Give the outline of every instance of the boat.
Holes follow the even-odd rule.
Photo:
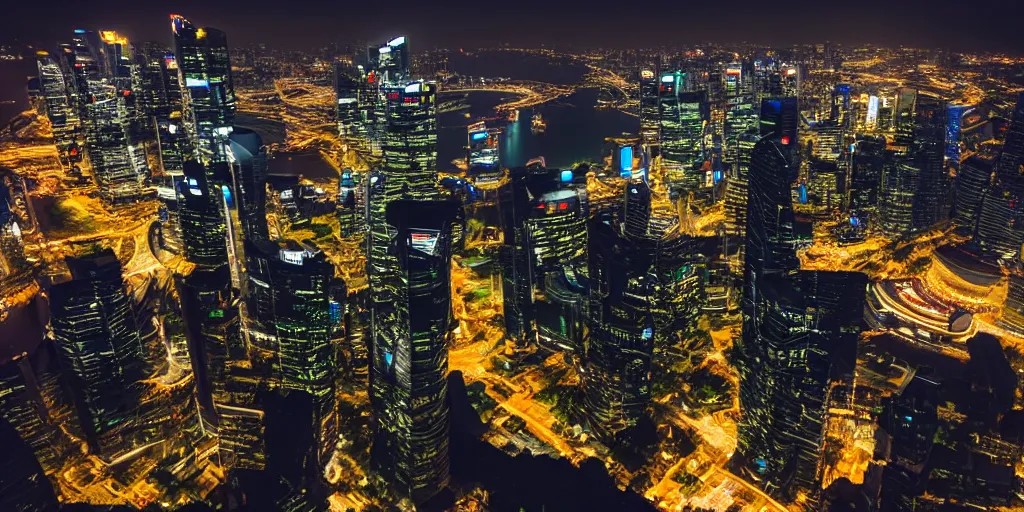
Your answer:
[[[546,129],[546,124],[542,117],[541,113],[534,113],[532,117],[531,126],[531,130],[534,134],[539,133],[543,133]]]

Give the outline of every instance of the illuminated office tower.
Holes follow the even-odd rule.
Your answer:
[[[182,176],[184,161],[194,159],[194,150],[182,118],[182,89],[180,85],[178,65],[174,55],[159,45],[150,45],[145,47],[143,70],[142,74],[145,86],[143,91],[146,110],[152,118],[149,122],[154,123],[160,151],[160,164],[165,175],[174,176]]]
[[[778,141],[781,148],[786,149],[788,153],[793,153],[797,145],[797,140],[799,112],[797,108],[797,97],[779,97],[762,100],[759,118],[759,131],[762,136],[770,136]]]
[[[143,349],[132,308],[122,278],[121,266],[112,250],[108,249],[84,258],[66,258],[73,280],[52,286],[50,294],[51,329],[65,374],[69,382],[83,430],[90,448],[106,458],[126,447],[124,440],[128,433],[123,431],[135,413],[139,398],[139,382],[143,377]]]
[[[867,282],[866,274],[851,272],[798,271],[791,273],[763,273],[757,277],[751,319],[745,319],[742,339],[736,350],[740,382],[740,405],[743,415],[738,427],[738,449],[746,476],[771,495],[780,496],[788,501],[802,497],[814,501],[821,488],[819,466],[824,437],[824,425],[831,396],[851,380],[856,359],[856,345],[861,326]]]
[[[708,106],[705,91],[687,92],[686,73],[677,72],[663,74],[659,86],[659,124],[661,132],[661,145],[662,165],[666,182],[674,192],[685,194],[697,191],[706,183],[701,169],[704,159],[704,132],[708,118]]]
[[[945,158],[952,162],[955,166],[959,166],[960,158],[961,125],[964,113],[971,108],[970,106],[946,104],[946,109]]]
[[[382,76],[383,83],[387,85],[403,83],[411,80],[410,69],[411,56],[406,36],[400,36],[391,40],[385,45],[381,46],[378,50],[378,69]]]
[[[39,75],[40,88],[44,101],[46,115],[51,124],[55,143],[62,159],[65,158],[65,154],[76,141],[76,136],[79,126],[79,120],[76,106],[71,104],[68,91],[68,85],[58,62],[46,52],[40,50],[37,54],[37,63]]]
[[[103,30],[99,32],[100,44],[96,53],[100,59],[100,67],[105,77],[117,88],[118,92],[129,91],[129,96],[133,86],[133,74],[137,71],[133,70],[132,48],[126,38],[114,31]]]
[[[900,88],[897,93],[893,124],[896,130],[895,139],[895,144],[901,146],[908,147],[914,138],[916,105],[918,96],[917,90],[909,88]]]
[[[1008,261],[1020,254],[1021,246],[1024,241],[1024,212],[1020,203],[1020,197],[1007,187],[1000,185],[990,186],[983,195],[977,223],[974,235],[974,241],[986,259],[994,261]]]
[[[198,28],[181,16],[171,15],[172,30],[175,42],[175,56],[182,88],[183,114],[183,125],[199,156],[207,163],[226,161],[226,145],[231,131],[236,109],[236,100],[230,70],[229,50],[225,33],[213,28]]]
[[[168,60],[174,63],[173,54],[165,45],[154,42],[144,42],[136,47],[133,57],[138,70],[140,90],[134,92],[139,109],[145,117],[147,122],[152,125],[157,119],[168,119],[172,109],[171,98],[167,89],[168,81],[166,76],[168,71]],[[175,96],[180,99],[180,89]],[[177,87],[176,76],[174,83]]]
[[[859,215],[866,214],[873,219],[879,200],[879,192],[885,160],[885,147],[886,143],[884,137],[865,136],[858,139],[853,152],[850,186],[850,209]]]
[[[336,115],[339,136],[348,144],[358,148],[358,137],[366,137],[362,125],[362,120],[359,107],[360,79],[355,68],[347,62],[334,62],[334,83],[336,106]]]
[[[506,339],[518,346],[524,346],[535,338],[534,284],[536,280],[531,257],[526,220],[529,216],[530,194],[527,185],[528,177],[526,168],[509,169],[508,180],[499,191],[499,207],[504,244],[499,248],[498,258],[502,273],[503,314]]]
[[[1024,165],[1024,93],[1020,93],[1007,129],[1003,147],[996,165],[997,180],[1019,197],[1024,196],[1024,173],[1020,172],[1021,165]]]
[[[11,424],[20,436],[29,446],[45,472],[52,473],[60,467],[60,459],[57,428],[51,421],[36,375],[39,366],[46,370],[54,357],[52,344],[45,342],[35,347],[32,354],[25,352],[5,361],[0,361],[0,416]]]
[[[450,270],[453,230],[461,209],[459,202],[395,200],[387,205],[386,222],[393,233],[390,250],[397,271],[388,275],[385,284],[393,294],[394,302],[376,305],[371,364],[370,396],[374,414],[374,439],[370,455],[375,469],[402,496],[418,504],[430,499],[446,486],[449,478],[449,412],[447,400],[448,342],[451,315]]]
[[[624,197],[623,230],[626,237],[633,238],[644,238],[649,236],[652,211],[651,210],[651,190],[646,180],[634,180],[626,184]]]
[[[322,470],[333,450],[337,437],[336,405],[334,380],[337,371],[334,348],[331,343],[333,328],[331,316],[331,287],[335,272],[334,267],[320,250],[310,245],[284,239],[276,243],[261,240],[254,243],[246,242],[251,282],[258,286],[265,286],[270,299],[266,308],[252,312],[255,319],[261,322],[266,331],[272,333],[276,340],[275,367],[279,368],[281,385],[285,388],[308,392],[313,398],[313,420],[316,425],[318,466]]]
[[[759,112],[755,104],[755,99],[751,89],[749,71],[741,63],[733,63],[728,65],[725,76],[726,108],[725,114],[723,163],[728,164],[730,173],[736,173],[735,165],[738,159],[739,143],[740,136],[758,127]]]
[[[543,193],[533,203],[526,220],[527,237],[535,275],[539,277],[551,270],[573,266],[582,268],[586,259],[587,242],[586,235],[586,217],[585,202],[579,191],[572,188],[561,188]]]
[[[340,233],[342,237],[349,237],[354,235],[365,221],[365,187],[356,181],[357,175],[350,169],[346,168],[342,172],[339,179],[338,215],[340,227]]]
[[[747,132],[738,136],[736,141],[737,151],[737,160],[732,174],[728,177],[726,193],[726,215],[727,225],[731,233],[741,235],[746,234],[747,198],[748,194],[750,161],[754,146],[760,138],[753,132]]]
[[[894,98],[887,93],[885,93],[879,97],[877,127],[878,130],[891,130],[894,126],[894,122],[895,102]]]
[[[467,132],[468,139],[467,143],[468,153],[468,170],[471,175],[486,174],[493,174],[500,170],[499,142],[500,130],[496,129],[488,129],[484,121],[469,125]]]
[[[815,129],[817,136],[817,142],[813,149],[813,156],[819,160],[836,163],[841,159],[845,147],[845,143],[844,131],[838,124],[827,121],[818,122]]]
[[[658,145],[660,140],[659,118],[659,82],[655,72],[649,69],[641,69],[639,73],[640,86],[639,95],[640,140],[643,145],[649,147]]]
[[[983,197],[990,187],[994,170],[993,162],[978,156],[971,156],[960,165],[956,181],[956,200],[953,218],[958,225],[967,229],[973,233],[977,222]]]
[[[215,404],[230,404],[231,400],[226,390],[230,360],[245,357],[240,335],[237,309],[231,289],[230,271],[227,264],[211,268],[197,267],[187,276],[175,283],[179,295],[189,348],[191,363],[195,377],[199,402],[207,418],[216,422]]]
[[[246,239],[265,239],[269,238],[266,211],[267,151],[259,134],[246,128],[235,128],[229,137],[228,155],[233,173],[234,188],[237,198],[237,210],[243,233]]]
[[[89,157],[102,197],[109,202],[117,202],[138,199],[149,173],[145,153],[141,145],[134,143],[131,139],[128,114],[123,95],[118,94],[112,85],[96,84],[90,92],[92,101],[86,104],[83,119]]]
[[[832,111],[831,120],[835,121],[838,126],[843,129],[849,129],[853,128],[853,121],[851,113],[851,99],[850,84],[841,83],[834,86],[832,97]]]
[[[436,194],[437,146],[437,107],[436,103],[437,85],[430,82],[415,81],[384,88],[386,101],[386,130],[382,138],[382,147],[385,171],[388,178],[387,188],[394,193],[404,190],[412,199],[426,199]]]
[[[52,485],[37,461],[30,446],[20,438],[17,430],[4,418],[0,417],[0,446],[4,446],[0,453],[0,510],[19,512],[57,512],[61,507]]]
[[[878,96],[870,95],[868,98],[868,102],[865,117],[865,128],[868,130],[874,130],[879,127],[881,123],[879,118],[880,112],[880,104]]]
[[[226,228],[223,214],[221,189],[212,183],[204,165],[194,160],[184,163],[184,179],[178,183],[178,218],[181,232],[185,258],[190,262],[205,267],[217,267],[229,262],[226,243]]]
[[[946,111],[945,104],[934,96],[918,95],[916,105],[913,136],[908,155],[918,174],[917,187],[913,202],[912,227],[915,231],[926,230],[939,222],[948,218],[947,202],[948,178],[944,164],[946,129]]]
[[[894,236],[904,236],[911,233],[913,229],[913,213],[914,197],[917,192],[919,172],[917,168],[908,164],[901,158],[889,156],[884,160],[878,206],[880,224],[884,232]]]
[[[584,335],[583,371],[581,376],[585,409],[592,431],[603,443],[613,441],[618,433],[635,425],[643,415],[650,400],[650,376],[655,324],[652,311],[658,284],[657,276],[652,272],[651,254],[637,246],[635,242],[623,238],[609,218],[607,223],[596,217],[590,224],[590,262],[591,288],[586,322],[588,327]]]

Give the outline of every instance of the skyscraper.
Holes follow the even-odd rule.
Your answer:
[[[398,36],[379,48],[378,53],[378,69],[382,75],[384,84],[395,84],[405,82],[411,80],[410,70],[411,56],[407,39],[405,36]]]
[[[639,71],[640,88],[639,93],[640,138],[643,145],[649,147],[658,145],[660,140],[659,119],[659,83],[655,71],[646,68]]]
[[[238,206],[238,214],[242,227],[242,231],[246,239],[265,239],[269,238],[266,210],[267,153],[261,137],[254,131],[244,128],[235,128],[229,137],[229,153],[228,157],[232,164],[233,176]]]
[[[918,175],[917,186],[913,201],[912,228],[916,231],[925,230],[948,217],[947,203],[948,177],[944,165],[946,129],[946,109],[944,103],[935,97],[919,94],[915,106],[913,137],[910,146],[909,157]]]
[[[132,141],[127,107],[123,95],[118,93],[114,86],[99,83],[92,86],[88,103],[84,107],[83,125],[85,132],[89,158],[103,198],[109,202],[115,202],[139,199],[148,176],[149,172],[144,151],[141,146]]]
[[[459,216],[460,205],[456,202],[396,200],[387,205],[385,221],[393,234],[388,251],[396,268],[383,282],[392,296],[392,303],[376,304],[374,314],[374,338],[371,357],[371,401],[374,413],[374,439],[371,455],[376,469],[400,495],[420,504],[436,494],[448,483],[449,463],[448,445],[449,417],[447,398],[448,336],[451,313],[450,290],[450,267],[453,227]]]
[[[704,149],[704,132],[709,114],[705,91],[691,92],[686,91],[687,74],[678,72],[663,74],[659,85],[659,123],[661,134],[661,151],[665,180],[674,192],[685,194],[698,191],[704,185],[705,179],[701,166],[705,158]]]
[[[304,391],[312,395],[315,429],[319,467],[323,468],[334,447],[337,436],[337,423],[334,379],[337,371],[331,337],[333,326],[330,311],[330,289],[335,272],[334,267],[317,247],[292,241],[271,242],[260,240],[255,243],[246,242],[251,279],[266,286],[266,292],[270,294],[269,309],[253,312],[256,319],[262,322],[264,330],[272,334],[276,340],[275,367],[279,368],[281,385],[286,388]]]
[[[971,156],[961,164],[957,174],[956,187],[956,198],[954,214],[954,221],[959,225],[973,232],[977,221],[983,197],[991,184],[994,171],[993,162],[977,156]]]
[[[186,260],[201,266],[216,267],[228,262],[227,246],[225,237],[226,229],[223,213],[221,190],[213,184],[205,165],[193,160],[184,164],[184,179],[178,183],[178,215]]]
[[[55,143],[62,159],[66,157],[65,153],[76,141],[76,135],[79,128],[79,122],[77,106],[72,104],[69,95],[69,89],[59,63],[45,51],[41,51],[36,53],[41,93],[45,101],[45,112],[51,124]]]
[[[1024,162],[1024,93],[1020,93],[1005,136],[1005,141],[996,165],[997,180],[1019,197],[1024,195],[1024,172],[1020,169]]]
[[[739,450],[743,457],[748,477],[769,493],[792,501],[801,495],[813,500],[820,490],[819,460],[824,436],[823,427],[831,397],[842,383],[851,381],[856,357],[856,345],[863,312],[867,279],[863,273],[798,271],[793,273],[768,273],[758,276],[756,300],[751,321],[745,323],[742,339],[736,350],[740,381],[740,405],[743,415],[738,428]]]
[[[199,157],[208,163],[226,161],[226,148],[236,109],[236,101],[230,69],[229,50],[225,33],[217,29],[196,27],[182,16],[171,15],[171,24],[175,42],[175,55],[182,87],[183,113],[183,124]]]
[[[526,224],[529,207],[529,197],[527,168],[513,168],[508,171],[508,180],[499,191],[499,207],[504,243],[499,249],[498,258],[502,274],[503,314],[506,339],[516,345],[524,345],[535,337],[534,287],[536,279],[532,262]]]
[[[640,247],[641,243],[623,238],[612,222],[604,222],[598,217],[591,221],[589,227],[591,288],[584,341],[582,385],[584,393],[585,410],[593,433],[606,443],[614,440],[616,434],[636,424],[645,411],[650,399],[650,374],[654,343],[654,321],[653,312],[658,280],[652,269],[654,255]]]
[[[138,406],[139,382],[143,377],[143,350],[131,305],[122,280],[121,267],[112,250],[108,249],[84,258],[66,258],[73,280],[53,286],[50,294],[51,328],[65,374],[70,382],[82,427],[90,447],[105,457],[112,455],[124,447],[123,440],[129,434],[122,431]]]

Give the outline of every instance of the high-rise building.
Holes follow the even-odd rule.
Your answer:
[[[885,138],[866,136],[858,139],[854,148],[852,163],[852,173],[850,181],[850,209],[860,215],[866,214],[873,216],[879,201],[879,192],[885,159]]]
[[[707,99],[704,91],[687,91],[687,74],[678,72],[663,74],[659,83],[659,122],[661,141],[662,166],[666,183],[677,193],[685,194],[697,192],[706,182],[702,165],[705,159],[704,136],[709,116]]]
[[[1020,198],[1008,187],[1000,185],[995,185],[988,188],[982,197],[979,215],[974,235],[974,242],[978,247],[985,258],[994,261],[1002,260],[1009,261],[1019,255],[1024,237],[1024,212],[1020,203]]]
[[[407,39],[405,36],[398,36],[379,48],[378,51],[378,70],[382,74],[383,84],[394,84],[406,82],[411,80],[410,70],[411,56]]]
[[[953,218],[956,223],[973,233],[978,217],[983,197],[992,183],[992,178],[994,171],[993,162],[977,156],[971,156],[960,165],[956,181],[956,200]]]
[[[1020,93],[1006,133],[1005,140],[996,167],[997,180],[1019,197],[1024,195],[1024,172],[1021,171],[1021,167],[1024,163],[1024,93]]]
[[[659,118],[659,83],[655,71],[646,68],[639,71],[639,78],[640,82],[639,97],[640,136],[642,144],[649,147],[658,145],[660,140]]]
[[[908,147],[914,138],[916,105],[918,96],[918,91],[910,88],[900,88],[897,94],[893,123],[896,131],[895,138],[895,143],[900,146]]]
[[[359,95],[362,81],[357,69],[350,63],[338,61],[334,63],[334,83],[336,106],[336,118],[338,126],[338,134],[345,142],[355,147],[359,146],[358,138],[367,136],[363,128],[359,105]]]
[[[506,339],[517,345],[524,345],[535,337],[534,286],[536,280],[530,250],[526,221],[529,214],[529,197],[527,168],[514,168],[509,170],[508,180],[499,190],[499,207],[504,243],[499,249],[499,262],[502,274],[503,314]]]
[[[651,360],[653,354],[655,322],[653,312],[658,280],[653,271],[652,254],[635,241],[624,238],[610,220],[606,223],[599,216],[589,224],[591,286],[584,339],[582,383],[585,407],[591,430],[598,438],[606,442],[614,440],[616,434],[636,424],[649,404]]]
[[[915,106],[913,137],[910,145],[909,156],[912,165],[917,171],[917,187],[913,198],[912,227],[915,231],[925,230],[948,217],[947,203],[948,179],[944,164],[946,129],[946,109],[944,103],[935,97],[919,94]]]
[[[749,131],[738,136],[736,141],[737,159],[732,172],[727,179],[726,202],[726,214],[727,224],[732,234],[741,235],[746,233],[746,223],[750,162],[753,149],[759,138],[755,133]]]
[[[389,250],[395,270],[387,275],[381,284],[387,287],[392,302],[375,304],[370,389],[374,418],[374,439],[371,454],[374,467],[400,495],[418,504],[431,498],[447,485],[449,474],[448,434],[450,422],[447,399],[448,342],[451,313],[450,270],[453,230],[461,209],[456,201],[434,201],[394,200],[387,205],[385,222],[392,233]]]
[[[66,158],[66,153],[76,141],[76,137],[79,126],[78,109],[71,102],[69,91],[63,72],[58,62],[45,51],[41,51],[36,53],[41,93],[44,101],[46,115],[51,124],[55,143],[62,159]]]
[[[52,287],[50,294],[51,328],[65,374],[70,382],[82,427],[90,448],[107,457],[125,448],[124,439],[130,434],[123,431],[136,411],[140,391],[139,382],[143,377],[143,349],[130,301],[122,279],[121,266],[112,250],[108,249],[84,258],[66,258],[73,280]]]
[[[795,254],[794,220],[792,207],[791,178],[793,174],[786,147],[778,138],[764,137],[755,144],[751,154],[748,191],[744,280],[744,332],[748,331],[747,323],[752,321],[757,294],[757,282],[762,274],[789,271],[800,267]]]
[[[5,419],[0,416],[0,443],[4,448],[0,453],[0,509],[15,512],[56,512],[61,508],[51,482],[47,478],[35,457],[29,445],[20,438],[17,430]]]
[[[483,120],[479,122],[469,125],[467,132],[468,139],[467,144],[468,151],[467,164],[467,170],[471,176],[477,176],[483,174],[494,175],[501,169],[500,160],[499,142],[501,133],[499,129],[488,129]]]
[[[337,436],[335,377],[337,371],[334,346],[330,343],[334,324],[331,317],[331,287],[335,272],[334,267],[320,250],[307,244],[290,241],[269,242],[262,240],[255,243],[246,242],[251,283],[264,283],[270,296],[270,309],[255,312],[256,319],[262,322],[264,330],[272,334],[276,340],[275,367],[279,368],[281,385],[285,388],[304,391],[313,396],[313,420],[316,425],[319,467],[323,468],[333,450]]]
[[[51,421],[40,387],[40,382],[37,376],[37,367],[47,371],[55,362],[55,352],[52,344],[45,342],[34,348],[32,353],[25,352],[5,361],[0,361],[0,416],[11,424],[20,436],[31,448],[44,471],[52,472],[60,467],[60,445],[57,434],[57,427]]]
[[[888,153],[884,161],[882,175],[878,206],[879,214],[879,223],[883,230],[891,236],[904,236],[910,234],[913,229],[913,211],[914,197],[918,189],[918,181],[919,173],[917,168],[908,164],[905,159]]]
[[[853,272],[798,271],[794,273],[766,273],[758,277],[753,317],[745,324],[741,343],[736,347],[740,382],[740,405],[743,415],[738,428],[739,450],[743,457],[747,476],[770,494],[779,495],[790,501],[802,496],[813,500],[821,490],[819,463],[824,437],[824,426],[831,396],[845,383],[852,382],[857,343],[865,300],[866,275]]]
[[[208,163],[226,161],[226,149],[236,110],[236,101],[230,69],[229,50],[225,33],[217,29],[196,27],[182,16],[171,15],[171,22],[175,43],[175,54],[182,90],[183,110],[182,119],[184,127],[199,157]]]
[[[242,227],[242,231],[246,239],[265,239],[269,238],[266,210],[267,153],[261,137],[254,131],[244,128],[235,128],[229,137],[229,150],[228,157],[231,162],[238,206],[238,214]]]
[[[86,136],[89,159],[103,198],[110,202],[117,202],[138,199],[148,178],[149,171],[144,150],[141,145],[133,142],[125,98],[122,94],[118,94],[114,86],[98,83],[91,86],[89,102],[84,106],[83,125]]]
[[[184,179],[178,183],[178,216],[185,258],[189,261],[201,266],[216,267],[228,263],[225,220],[223,216],[222,197],[221,189],[212,183],[205,165],[193,160],[184,163]]]
[[[230,270],[226,264],[215,267],[197,267],[187,277],[181,278],[176,283],[186,330],[192,367],[195,378],[199,403],[207,419],[216,423],[216,413],[215,404],[232,404],[228,389],[228,376],[230,361],[244,357],[239,325],[237,305],[232,293]]]

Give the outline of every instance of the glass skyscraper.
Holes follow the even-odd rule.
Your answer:
[[[448,434],[450,421],[447,397],[448,343],[451,313],[450,270],[454,225],[460,216],[461,205],[453,201],[395,200],[387,204],[385,221],[391,236],[388,251],[394,269],[381,280],[391,300],[375,305],[371,359],[370,393],[374,416],[374,438],[371,454],[375,469],[386,478],[399,495],[419,504],[426,501],[447,485],[449,474]]]
[[[138,382],[143,378],[143,350],[131,305],[122,280],[121,266],[111,249],[83,258],[66,258],[73,280],[53,286],[50,295],[51,327],[65,373],[70,382],[82,427],[90,447],[104,456],[111,456],[124,447],[123,441],[128,433],[122,431],[136,412],[140,390]]]
[[[192,159],[184,164],[184,179],[178,183],[178,215],[184,249],[184,255],[187,260],[200,266],[215,267],[228,263],[225,220],[222,214],[223,208],[221,190],[212,183],[210,177],[212,173],[206,171],[206,166]]]
[[[226,162],[226,148],[236,109],[236,101],[230,69],[229,50],[225,33],[217,29],[196,27],[182,16],[171,15],[172,30],[175,42],[175,54],[183,95],[183,123],[197,153],[206,162]]]
[[[238,214],[245,239],[265,239],[269,238],[266,211],[267,152],[261,137],[254,131],[244,128],[235,128],[229,137],[229,159],[232,165],[234,188],[236,193]]]

